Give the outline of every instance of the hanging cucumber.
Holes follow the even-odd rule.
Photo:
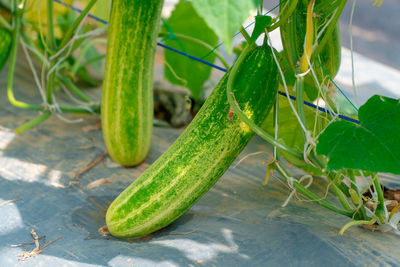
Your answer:
[[[153,112],[153,71],[156,41],[160,26],[160,19],[163,2],[162,0],[148,0],[144,1],[136,0],[113,0],[112,4],[108,40],[105,75],[102,94],[101,113],[103,135],[107,150],[112,159],[122,165],[129,166],[137,165],[145,158],[149,150],[152,134]]]
[[[107,211],[106,220],[109,231],[112,235],[125,238],[145,235],[167,226],[190,208],[202,195],[206,193],[223,174],[254,135],[247,125],[235,115],[231,116],[226,90],[229,72],[221,80],[194,119],[187,128],[169,149],[155,162],[133,183],[115,199]],[[265,119],[275,100],[279,82],[277,69],[270,46],[253,47],[248,53],[238,68],[234,81],[233,92],[240,108],[255,124],[260,124]]]
[[[307,8],[310,0],[298,1],[295,11],[291,15],[286,23],[281,25],[280,29],[283,48],[283,59],[289,67],[288,72],[294,75],[299,64],[299,62],[304,53],[304,47],[306,28]],[[333,79],[336,75],[339,69],[341,61],[341,45],[339,24],[337,23],[331,35],[328,37],[329,39],[317,57],[322,66],[316,61],[311,62],[319,82],[322,83],[327,75]],[[321,30],[328,21],[331,15],[327,16],[323,14],[324,8],[322,7],[318,7],[318,12],[313,18],[314,33],[319,32],[316,30]],[[318,92],[311,72],[305,76],[305,90],[308,97],[312,100],[316,99]],[[318,41],[325,37],[325,32],[319,37]],[[315,40],[315,35],[313,39]]]
[[[2,70],[7,61],[11,51],[12,40],[12,36],[11,32],[4,28],[0,28],[0,70]]]

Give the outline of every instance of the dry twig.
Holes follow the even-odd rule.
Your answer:
[[[7,204],[21,200],[23,199],[19,198],[18,199],[8,200],[1,203],[0,202],[0,207],[7,205]]]
[[[35,248],[29,251],[25,250],[24,250],[22,254],[18,255],[18,260],[20,261],[24,261],[29,258],[41,253],[42,253],[45,248],[55,242],[61,239],[63,237],[60,237],[45,244],[40,248],[40,245],[39,240],[43,238],[43,239],[46,237],[39,237],[35,231],[35,230],[32,229],[30,233],[33,239],[33,241],[24,243],[18,245],[12,246],[14,247],[18,247],[27,244],[35,243]]]
[[[79,175],[85,173],[90,170],[98,164],[107,156],[107,152],[105,151],[104,153],[100,155],[96,158],[90,162],[88,163],[86,167],[76,172],[74,176],[74,179],[77,180],[79,179]]]
[[[97,180],[96,180],[88,184],[87,187],[88,189],[92,189],[91,188],[103,185],[108,185],[113,183],[108,179],[102,178]]]

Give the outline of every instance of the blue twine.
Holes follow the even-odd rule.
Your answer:
[[[320,111],[331,115],[334,116],[330,111],[325,109],[326,108],[321,107],[309,102],[305,101],[304,100],[304,104],[307,106],[311,107]],[[344,115],[339,114],[338,117],[341,119],[358,124],[360,124],[360,121]],[[285,92],[279,91],[278,92],[279,94],[283,96],[287,97],[287,95]],[[289,95],[289,98],[295,101],[296,101],[296,97]]]
[[[228,70],[222,67],[216,65],[212,63],[206,61],[202,59],[191,55],[171,47],[166,45],[159,42],[157,42],[157,45],[166,49],[170,50],[179,54],[187,57],[191,59],[199,62],[224,72],[227,72]],[[310,107],[317,109],[322,112],[332,115],[333,115],[331,112],[322,107],[320,107],[312,103],[305,101],[304,100],[304,104]],[[54,1],[75,11],[80,13],[83,11],[82,10],[60,0],[54,0]],[[353,123],[360,124],[360,121],[344,115],[339,114],[339,118]],[[108,25],[108,22],[102,19],[91,14],[88,14],[88,18],[89,17],[95,20],[104,24]],[[283,96],[288,97],[284,92],[279,91],[278,93]],[[296,102],[296,97],[289,95],[290,99],[295,100]],[[250,23],[247,27],[251,25]],[[273,10],[269,11],[270,12]]]
[[[187,57],[193,60],[197,61],[214,68],[224,72],[227,72],[227,69],[224,68],[216,65],[212,63],[208,62],[204,60],[191,55],[176,49],[166,45],[159,42],[157,42],[157,45],[164,48],[172,51]]]
[[[83,12],[82,11],[82,10],[76,7],[74,7],[74,6],[64,2],[60,0],[54,0],[55,2],[60,4],[73,10],[79,13]],[[89,13],[88,16],[89,17],[95,20],[104,24],[108,24],[108,22],[104,20]]]

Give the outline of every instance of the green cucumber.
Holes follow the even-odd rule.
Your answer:
[[[105,76],[103,86],[101,108],[101,114],[103,135],[107,150],[111,158],[116,162],[125,166],[135,166],[144,160],[149,150],[152,134],[153,112],[153,72],[156,42],[160,26],[160,20],[163,0],[148,0],[144,1],[136,0],[113,0],[112,4],[107,48]]]
[[[280,26],[280,31],[283,48],[284,60],[287,61],[290,68],[290,72],[296,73],[296,68],[304,52],[304,46],[306,27],[306,20],[307,8],[310,0],[298,1],[298,2],[295,10],[288,19],[287,23]],[[341,44],[339,24],[337,22],[336,26],[329,39],[319,54],[317,58],[320,62],[311,62],[319,82],[322,83],[327,75],[332,79],[337,75],[341,62]],[[305,90],[309,98],[314,101],[318,94],[312,73],[311,72],[305,76]],[[314,29],[314,33],[323,27],[323,24],[327,22],[327,18],[317,14],[313,19]],[[326,35],[324,34],[318,39],[321,40]],[[321,63],[322,67],[318,64]]]
[[[12,39],[12,35],[10,31],[4,28],[0,28],[0,70],[2,70],[7,61],[11,51]]]
[[[209,190],[223,174],[254,135],[250,128],[235,115],[231,114],[226,92],[229,71],[221,80],[189,126],[162,156],[156,161],[134,182],[113,201],[106,214],[106,222],[109,230],[112,235],[125,238],[145,235],[167,226],[185,212],[204,194]],[[256,47],[249,51],[244,60],[237,70],[232,91],[242,111],[254,122],[259,125],[264,121],[275,101],[279,82],[277,67],[274,61],[271,48],[266,46]]]

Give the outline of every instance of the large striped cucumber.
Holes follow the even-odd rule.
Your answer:
[[[307,8],[310,0],[299,0],[295,10],[288,19],[287,23],[281,25],[280,30],[281,38],[283,46],[283,52],[292,71],[295,72],[301,58],[304,52],[304,47],[306,27]],[[341,44],[339,24],[337,22],[335,29],[329,37],[329,39],[317,57],[318,61],[312,62],[314,70],[319,81],[319,83],[322,83],[327,74],[332,80],[336,75],[340,67],[341,61]],[[308,96],[312,100],[316,98],[318,93],[315,89],[314,79],[311,72],[305,77],[305,82],[306,84],[305,89]],[[328,19],[326,17],[317,15],[313,19],[314,33],[323,28]],[[319,37],[319,42],[325,35],[325,33]],[[282,3],[285,0],[281,0]]]
[[[6,29],[1,27],[0,30],[0,69],[1,71],[7,61],[11,51],[12,39],[12,35],[10,31]]]
[[[156,41],[160,26],[160,20],[163,0],[113,0],[112,4],[107,48],[105,76],[103,86],[101,106],[101,114],[103,135],[108,153],[113,160],[124,166],[132,166],[141,162],[147,155],[151,141],[153,117],[153,71]]]
[[[167,226],[185,212],[204,194],[210,189],[223,174],[254,135],[247,125],[235,115],[231,116],[230,108],[227,98],[227,89],[228,73],[221,80],[191,123],[181,135],[162,156],[158,159],[133,183],[114,200],[107,211],[106,222],[109,230],[112,235],[125,238],[145,235]],[[237,70],[232,91],[241,110],[254,122],[259,125],[264,121],[276,98],[278,86],[278,74],[276,65],[273,58],[271,48],[266,46],[252,48],[248,53]]]

